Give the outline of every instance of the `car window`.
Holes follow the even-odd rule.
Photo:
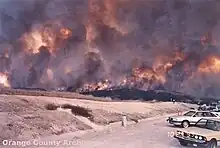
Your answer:
[[[213,113],[209,112],[203,112],[203,116],[206,117],[216,117]]]
[[[203,112],[198,112],[193,116],[196,117],[203,117]]]
[[[206,125],[207,128],[213,130],[215,130],[215,122],[211,120],[208,120],[207,124]]]
[[[220,131],[220,122],[215,122],[215,129],[216,131]]]
[[[200,127],[208,129],[215,131],[220,131],[220,122],[212,120],[209,120],[207,121],[205,126],[200,126]],[[199,127],[199,124],[198,125]]]
[[[188,111],[188,112],[183,115],[185,116],[192,116],[197,112],[193,111]]]
[[[209,129],[215,131],[220,131],[220,122],[218,121],[204,119],[200,119],[195,125],[197,127]]]

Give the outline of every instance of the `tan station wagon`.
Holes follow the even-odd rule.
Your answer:
[[[202,118],[196,123],[194,127],[190,127],[186,129],[176,131],[175,135],[174,137],[179,140],[179,141],[182,146],[186,146],[190,144],[191,144],[194,146],[210,148],[216,148],[217,146],[218,141],[220,141],[220,119],[212,118],[213,119]]]

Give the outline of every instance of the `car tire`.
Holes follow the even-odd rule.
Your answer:
[[[188,143],[186,141],[180,140],[179,141],[180,145],[183,146],[188,146]]]
[[[208,142],[208,144],[207,148],[217,148],[217,141],[216,140],[212,140]]]
[[[182,128],[188,128],[190,124],[189,121],[183,121],[181,124]]]

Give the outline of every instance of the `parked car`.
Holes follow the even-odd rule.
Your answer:
[[[191,144],[198,147],[215,148],[217,148],[217,143],[220,139],[220,119],[214,118],[202,118],[196,123],[194,127],[190,127],[187,129],[181,130],[177,130],[175,133],[174,138],[178,139],[179,143],[183,146],[187,146],[190,144]]]
[[[220,116],[219,116],[216,114],[209,111],[203,111],[195,110],[191,110],[189,111],[184,114],[180,116],[176,116],[170,117],[167,119],[167,122],[170,122],[168,123],[176,126],[180,126],[184,128],[188,128],[189,126],[196,125],[194,124],[200,120],[200,119],[205,117],[208,118],[220,118]]]

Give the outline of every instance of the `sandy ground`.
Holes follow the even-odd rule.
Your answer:
[[[123,115],[127,115],[129,119],[136,121],[140,119],[177,112],[178,110],[181,111],[187,110],[189,106],[183,103],[177,103],[175,104],[167,102],[108,102],[85,100],[62,98],[55,97],[35,96],[15,96],[1,95],[0,98],[0,140],[11,139],[15,140],[32,139],[37,139],[41,137],[56,135],[61,135],[67,133],[75,132],[80,130],[97,129],[103,128],[103,126],[111,123],[120,121]],[[77,116],[71,113],[71,110],[57,109],[59,110],[48,110],[44,107],[49,104],[54,104],[60,106],[64,104],[68,104],[76,106],[80,106],[87,109],[91,110],[92,119],[80,116]]]
[[[66,136],[61,136],[59,140],[63,142],[60,145],[60,147],[64,146],[64,147],[85,148],[102,148],[107,146],[109,148],[147,148],[145,147],[154,148],[183,148],[179,145],[178,141],[173,138],[171,134],[177,129],[173,128],[167,125],[166,121],[165,123],[166,118],[164,117],[160,118],[156,118],[151,120],[147,120],[142,122],[138,124],[133,124],[125,128],[120,127],[112,128],[110,127],[106,130],[98,132],[89,132],[83,135],[76,138],[75,137],[70,135]],[[68,146],[65,142],[63,141],[71,141]],[[75,143],[72,142],[73,140]]]

